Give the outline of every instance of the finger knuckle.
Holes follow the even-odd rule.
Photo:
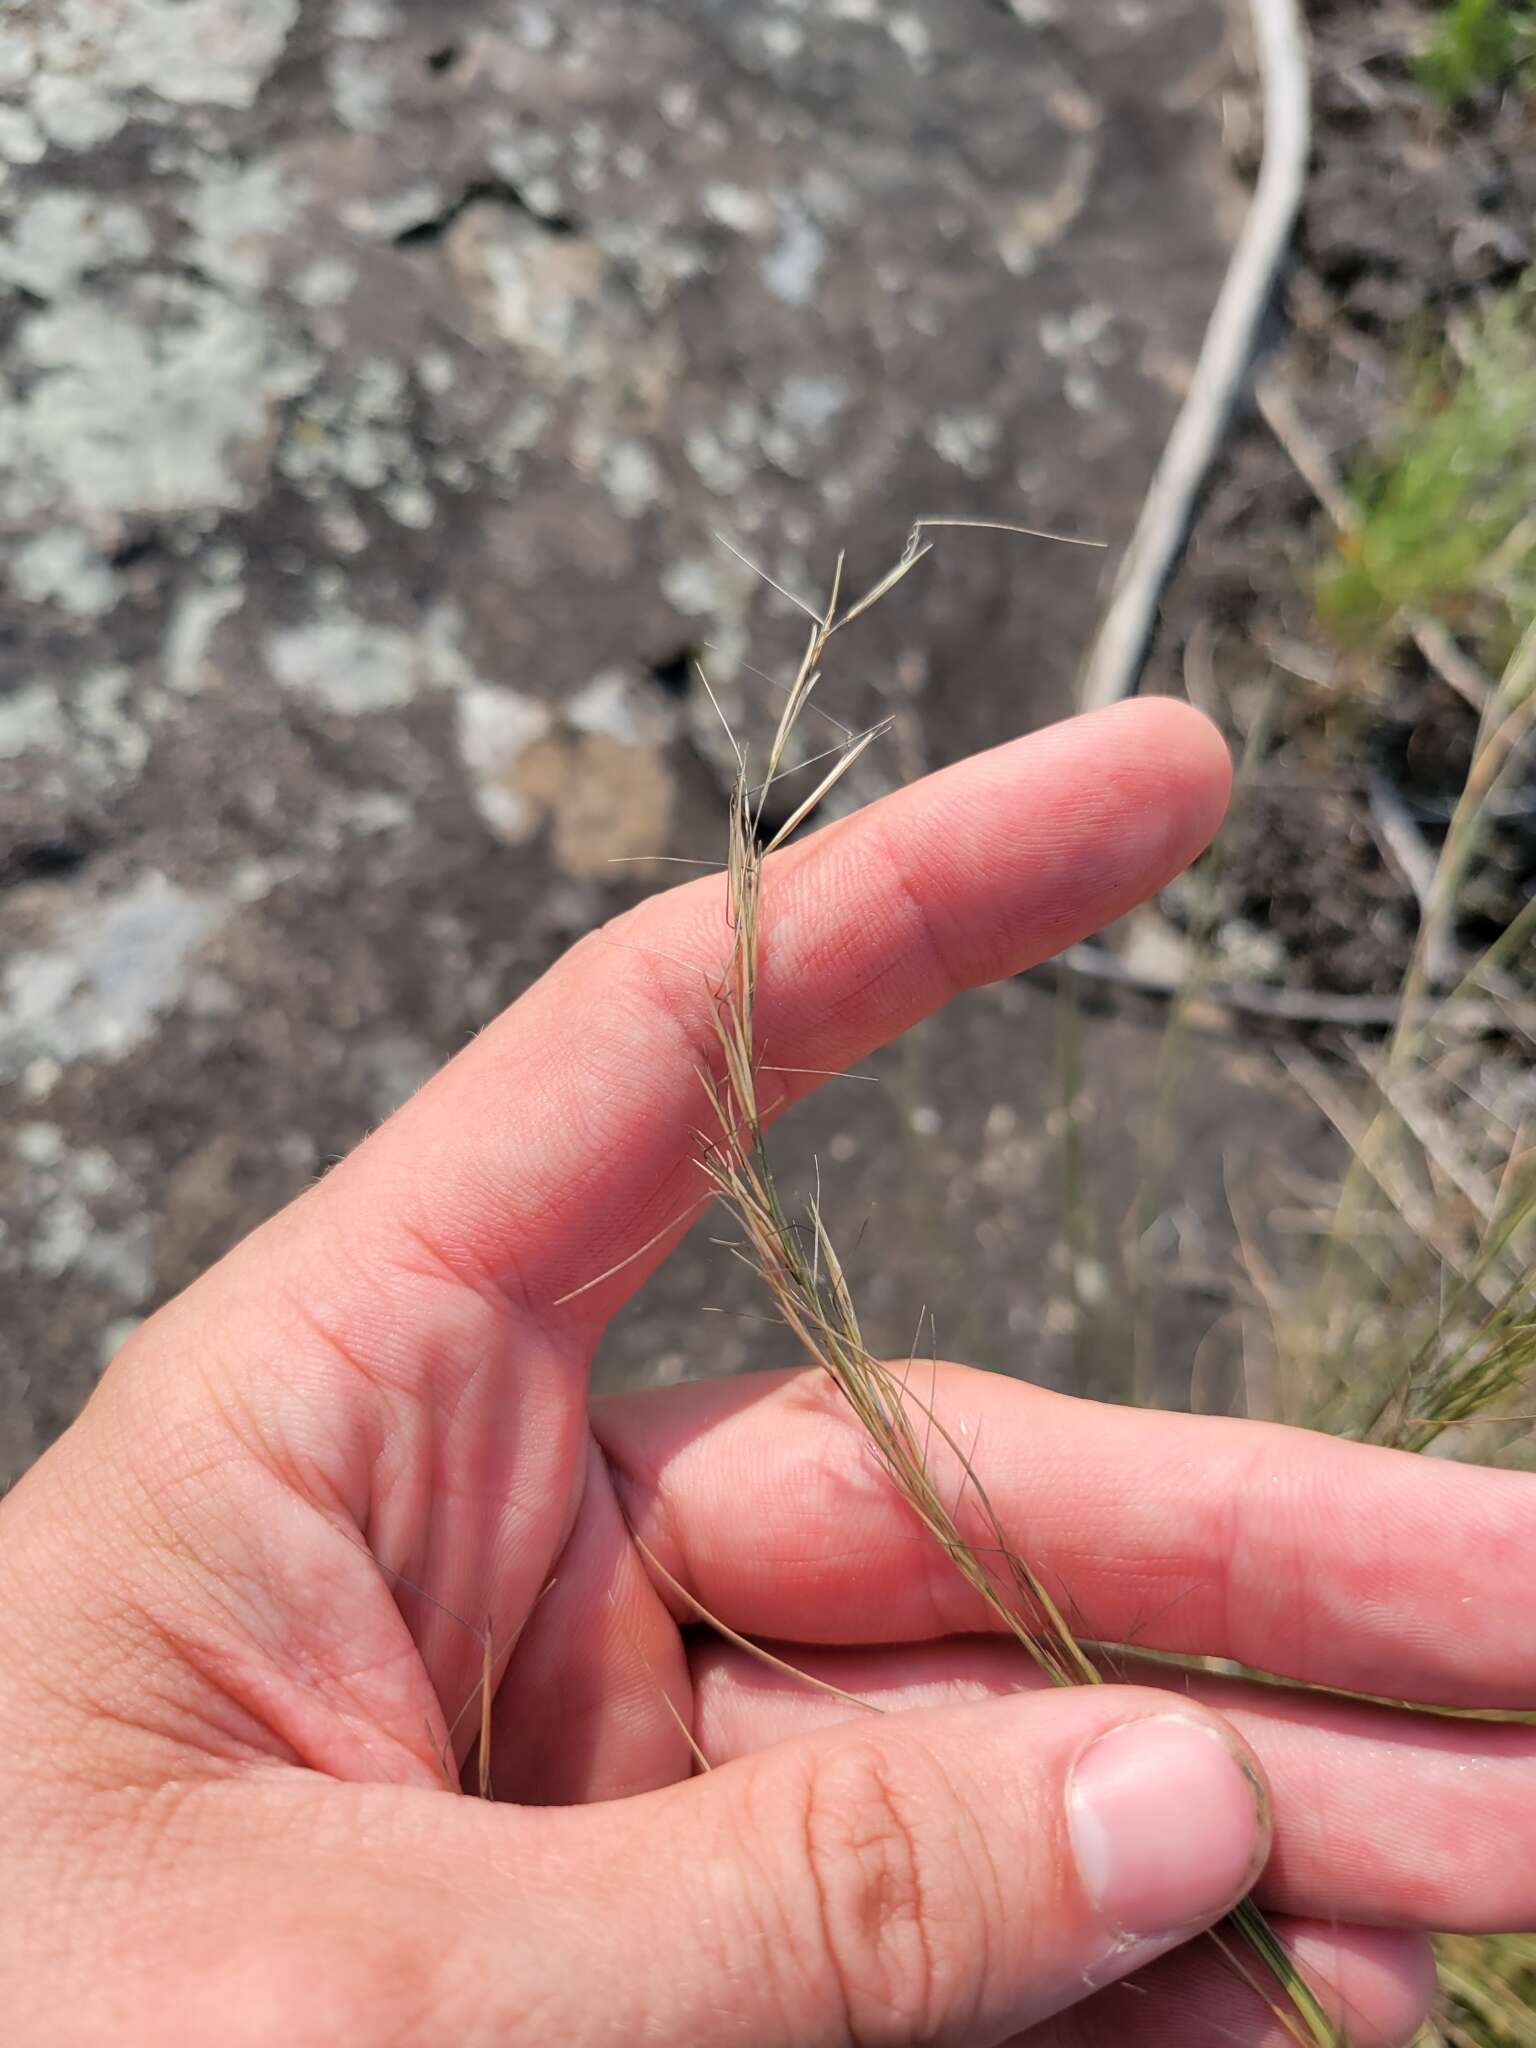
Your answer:
[[[922,1750],[873,1740],[843,1741],[812,1760],[805,1787],[804,1872],[820,1934],[823,1961],[842,2001],[848,2041],[864,2048],[926,2039],[957,2026],[974,1999],[987,1918],[973,1873],[981,1864],[962,1806],[935,1760]]]

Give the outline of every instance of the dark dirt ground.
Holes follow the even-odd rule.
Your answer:
[[[1251,171],[1253,114],[1239,31],[1215,0],[849,8],[816,29],[771,0],[554,8],[465,0],[412,12],[382,0],[290,0],[268,40],[223,23],[223,0],[185,0],[209,32],[156,74],[109,38],[84,58],[35,0],[0,101],[0,371],[10,392],[0,471],[8,579],[0,619],[0,1479],[19,1470],[70,1416],[124,1331],[341,1154],[580,932],[664,877],[619,881],[616,856],[710,851],[721,833],[723,746],[686,668],[701,653],[734,720],[758,730],[765,697],[745,663],[775,667],[794,633],[778,604],[710,538],[723,525],[789,584],[814,589],[844,544],[855,583],[887,564],[916,512],[974,513],[1124,539],[1190,370]],[[1276,1067],[1265,1032],[1212,1011],[1198,1047],[1200,1085],[1167,1111],[1160,1004],[1084,987],[1070,1031],[1048,978],[973,997],[791,1121],[783,1177],[806,1182],[815,1153],[874,1339],[903,1352],[926,1304],[943,1351],[1064,1384],[1231,1401],[1243,1308],[1228,1214],[1232,1165],[1327,1179],[1335,1143]],[[1293,294],[1300,399],[1344,449],[1387,402],[1380,358],[1419,309],[1487,274],[1470,216],[1520,233],[1531,212],[1507,141],[1439,130],[1397,100],[1386,10],[1317,9],[1323,100],[1317,184]],[[871,620],[837,708],[851,722],[897,715],[847,800],[1060,715],[1104,590],[1104,558],[984,536],[953,546]],[[1234,974],[1347,991],[1394,987],[1414,925],[1413,901],[1373,841],[1359,790],[1313,738],[1303,702],[1238,816],[1216,903],[1217,948]],[[1316,642],[1301,575],[1324,531],[1288,460],[1258,423],[1241,426],[1171,600],[1149,687],[1202,690],[1239,738],[1283,656]],[[771,1330],[701,1306],[749,1306],[700,1232],[618,1323],[599,1365],[604,1383],[742,1369],[785,1356]],[[1139,1243],[1150,1290],[1133,1329],[1118,1302],[1137,1179],[1171,1112],[1178,1142]],[[1463,725],[1423,676],[1368,729],[1383,756],[1440,717],[1453,759]],[[1179,963],[1189,891],[1124,933],[1129,958]]]
[[[1478,722],[1475,710],[1409,645],[1390,654],[1331,643],[1313,608],[1313,578],[1337,546],[1335,531],[1293,461],[1252,407],[1236,427],[1170,599],[1147,687],[1194,694],[1226,724],[1240,753],[1261,724],[1269,729],[1222,843],[1221,914],[1271,940],[1262,967],[1288,987],[1387,997],[1399,988],[1419,921],[1415,894],[1370,815],[1368,778],[1381,775],[1403,801],[1430,851],[1437,847],[1466,773]],[[1520,93],[1488,94],[1450,118],[1430,101],[1414,74],[1434,10],[1423,6],[1337,4],[1312,6],[1315,148],[1307,202],[1265,372],[1280,381],[1312,437],[1346,483],[1360,451],[1402,405],[1416,354],[1518,277],[1530,260],[1536,191],[1531,105]],[[1490,943],[1536,888],[1536,790],[1517,790],[1484,852],[1461,933],[1467,949]],[[1239,164],[1251,160],[1258,110],[1241,101],[1227,130]]]

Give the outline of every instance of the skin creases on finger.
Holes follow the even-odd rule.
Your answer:
[[[709,2048],[747,2040],[778,2048],[812,2040],[931,2041],[937,2048],[1004,2039],[1212,1925],[1249,1888],[1269,1842],[1265,1803],[1252,1758],[1220,1723],[1190,1705],[1112,1687],[1082,1687],[821,1731],[637,1799],[524,1814],[526,1910],[538,1913],[537,1874],[559,1867],[605,1933],[577,1985],[562,1969],[547,1998],[574,2019],[598,1995],[613,2002],[612,2040],[667,2038]]]
[[[1206,1676],[1183,1675],[1166,1664],[1114,1659],[1115,1680],[1179,1691],[1224,1715],[1257,1754],[1276,1793],[1275,1843],[1262,1888],[1263,1903],[1282,1912],[1438,1932],[1523,1928],[1536,1921],[1536,1730],[1521,1725],[1399,1711],[1372,1703]],[[1011,1644],[982,1636],[867,1650],[774,1644],[786,1665],[819,1683],[807,1683],[699,1630],[690,1641],[696,1733],[710,1762],[720,1763],[860,1713],[848,1696],[882,1713],[906,1712],[1035,1690],[1042,1682],[1032,1663]]]

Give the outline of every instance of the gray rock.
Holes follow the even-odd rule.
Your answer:
[[[568,9],[492,0],[36,0],[10,12],[0,64],[0,600],[0,1129],[40,1128],[0,1173],[0,1471],[16,1471],[70,1413],[123,1329],[336,1156],[589,923],[665,874],[645,858],[717,845],[728,750],[690,664],[701,657],[732,722],[750,740],[777,716],[771,671],[799,647],[795,613],[713,537],[721,530],[790,591],[820,594],[844,546],[853,588],[883,571],[918,514],[983,515],[1119,539],[1127,532],[1198,343],[1230,237],[1208,64],[1225,25],[1217,1],[812,6],[787,0],[601,0]],[[1060,714],[1100,596],[1104,557],[961,535],[878,612],[832,687],[848,724],[895,712],[900,740],[863,761],[840,801]],[[982,1168],[960,1148],[943,1153],[937,1224],[1026,1326],[1050,1289],[1015,1277],[1050,1240],[1038,1217],[982,1236],[961,1199]],[[639,1322],[614,1354],[628,1372],[657,1355],[708,1360],[692,1300],[714,1284],[689,1260],[664,1331]],[[886,1121],[839,1096],[838,1125],[879,1178],[908,1159]],[[987,1043],[994,1094],[1026,1019]]]

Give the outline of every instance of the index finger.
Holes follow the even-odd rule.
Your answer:
[[[350,1254],[375,1287],[395,1256],[418,1257],[424,1244],[451,1271],[546,1318],[576,1288],[571,1320],[596,1329],[661,1259],[703,1191],[691,1164],[706,1106],[698,1071],[718,1067],[710,989],[730,953],[724,878],[713,877],[658,896],[578,945],[324,1184],[324,1214],[346,1220]],[[1209,841],[1225,806],[1231,773],[1223,741],[1201,716],[1170,700],[1149,700],[1069,721],[932,775],[773,857],[766,872],[757,1007],[760,1044],[776,1069],[841,1070],[964,990],[1026,969],[1126,911],[1178,873]],[[815,1084],[808,1074],[776,1073],[780,1108]]]

